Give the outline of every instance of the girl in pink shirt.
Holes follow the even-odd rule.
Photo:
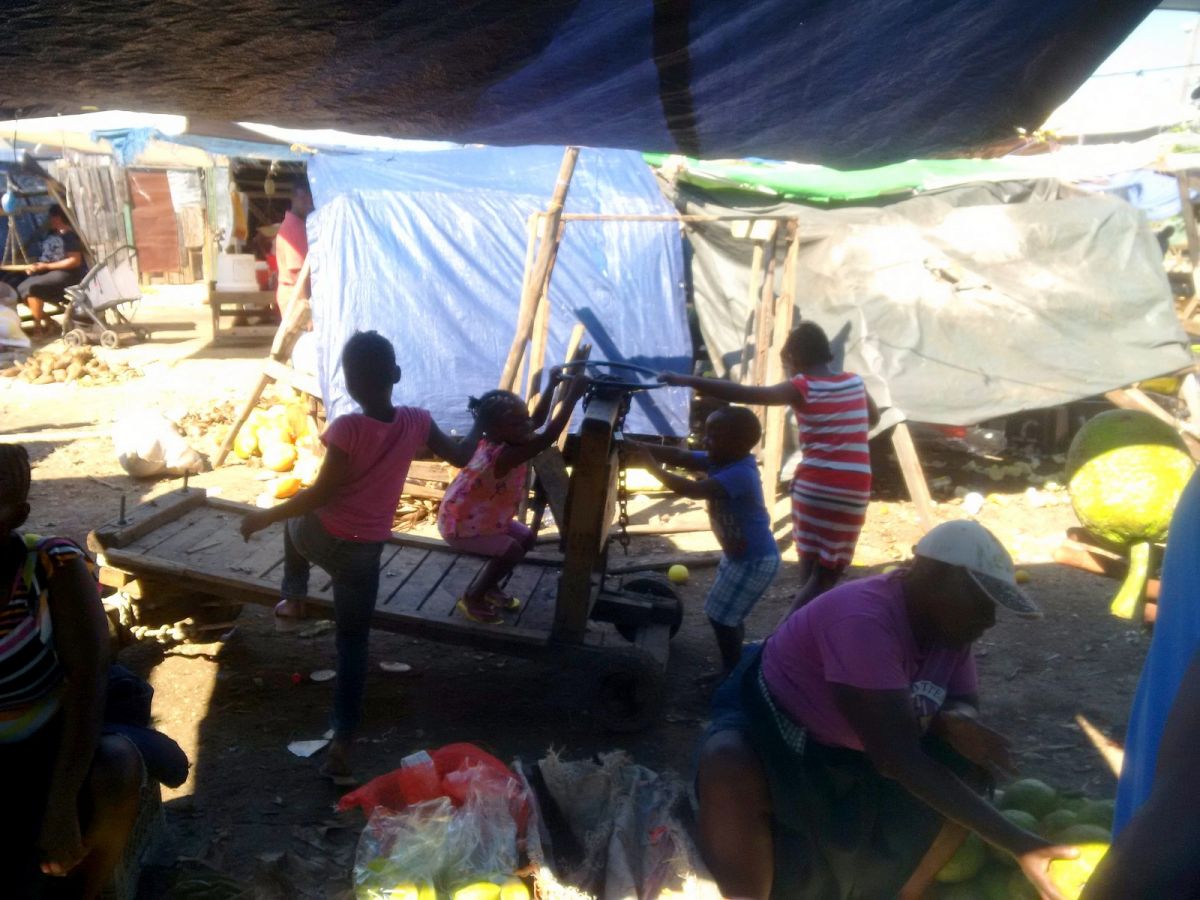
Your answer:
[[[523,400],[512,392],[496,390],[470,400],[469,407],[476,420],[475,430],[483,434],[472,457],[448,488],[440,507],[437,525],[443,538],[454,550],[492,557],[479,572],[457,602],[457,609],[469,620],[484,624],[502,624],[500,609],[516,609],[520,601],[501,592],[498,586],[533,545],[534,537],[529,528],[515,519],[523,492],[526,488],[527,462],[554,443],[569,421],[574,407],[586,388],[587,380],[581,377],[567,378],[562,406],[548,426],[539,433],[534,430],[546,420],[561,372],[551,371],[551,384],[531,416]]]
[[[332,722],[334,736],[323,772],[339,784],[353,783],[347,755],[360,720],[368,657],[370,620],[376,604],[382,547],[390,537],[394,515],[412,459],[425,448],[458,467],[465,463],[470,447],[442,433],[424,409],[392,405],[391,393],[401,376],[390,341],[373,331],[355,333],[344,346],[342,364],[347,390],[363,411],[337,417],[321,436],[327,450],[315,484],[278,506],[248,513],[240,528],[246,539],[273,523],[286,520],[282,598],[275,614],[281,618],[302,616],[311,565],[318,565],[331,575],[336,629],[337,667]]]

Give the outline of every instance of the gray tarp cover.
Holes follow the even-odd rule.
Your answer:
[[[797,215],[804,238],[799,252],[795,290],[799,315],[818,322],[830,336],[845,368],[862,374],[876,402],[914,421],[966,426],[995,417],[1081,399],[1187,366],[1191,360],[1163,268],[1160,248],[1141,215],[1125,202],[1104,197],[1053,199],[1052,182],[1026,186],[975,187],[914,198],[887,207],[822,210],[791,204],[755,207],[755,213]],[[747,288],[752,244],[732,238],[729,222],[690,227],[695,305],[705,343],[719,373],[735,375],[750,330]],[[735,211],[683,186],[675,199],[683,211],[727,213]],[[780,240],[776,268],[782,281],[784,246]]]

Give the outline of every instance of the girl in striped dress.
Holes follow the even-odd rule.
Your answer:
[[[834,370],[832,350],[825,332],[814,322],[802,322],[788,337],[780,356],[789,379],[776,385],[758,386],[664,372],[659,378],[670,384],[692,387],[715,399],[754,405],[790,405],[796,414],[803,457],[796,470],[791,487],[793,532],[800,563],[801,587],[788,614],[834,585],[850,562],[865,518],[871,487],[871,469],[867,438],[869,429],[879,417],[859,375]]]

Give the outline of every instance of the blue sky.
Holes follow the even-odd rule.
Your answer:
[[[1200,82],[1200,13],[1156,10],[1099,66],[1093,76],[1045,123],[1048,129],[1064,134],[1095,134],[1133,132],[1169,125],[1195,117],[1196,109],[1190,99],[1191,90]]]

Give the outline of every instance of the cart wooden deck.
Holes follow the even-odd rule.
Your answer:
[[[283,563],[282,523],[274,525],[245,541],[239,531],[240,520],[253,507],[207,496],[202,490],[192,489],[185,493],[177,492],[133,510],[125,523],[111,523],[92,532],[88,543],[106,567],[130,577],[170,582],[179,589],[214,595],[233,601],[273,606],[278,601]],[[504,613],[504,625],[481,625],[468,620],[455,610],[455,602],[487,559],[454,552],[439,540],[415,536],[394,536],[382,553],[373,627],[492,650],[535,656],[552,650],[561,562],[557,557],[541,557],[517,566],[506,589],[523,600],[520,609]],[[330,576],[314,567],[306,602],[309,616],[331,617],[334,611]],[[593,649],[635,646],[621,638],[610,623],[590,622],[579,644]],[[646,635],[635,643],[657,656],[649,647],[661,642],[665,651],[665,625],[662,634]]]

